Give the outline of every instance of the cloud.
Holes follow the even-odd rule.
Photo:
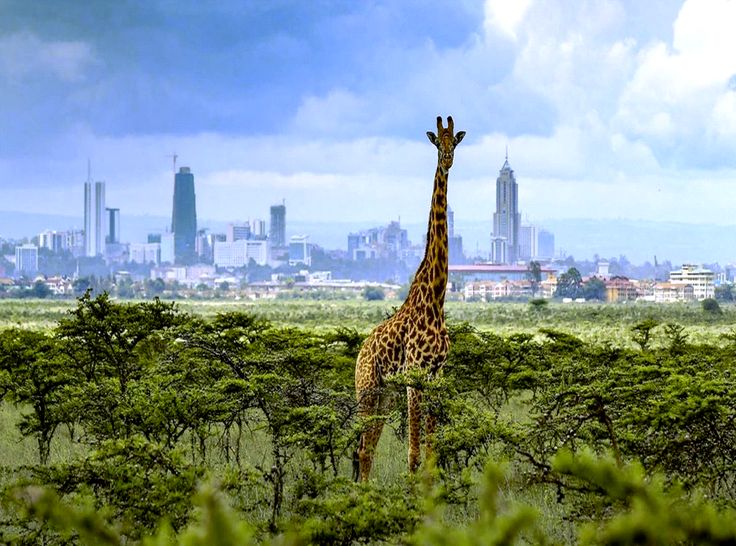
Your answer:
[[[0,72],[5,78],[16,82],[41,75],[51,75],[65,82],[76,82],[82,80],[88,67],[92,65],[96,60],[91,44],[80,41],[44,41],[31,32],[19,32],[0,37]]]
[[[516,40],[517,30],[530,6],[532,0],[516,0],[512,1],[504,0],[486,0],[484,5],[485,17],[484,26],[487,33],[496,30]]]
[[[736,144],[735,136],[730,129],[730,94],[729,84],[736,72],[736,57],[727,53],[736,49],[736,36],[731,25],[736,18],[736,2],[725,0],[688,0],[683,5],[673,25],[672,44],[658,41],[641,50],[638,55],[636,72],[621,92],[618,110],[613,121],[614,125],[631,136],[648,139],[659,155],[668,161],[686,165],[695,158],[710,154],[714,161],[728,161],[731,166],[736,164],[722,152]],[[691,154],[683,154],[689,147]]]
[[[0,38],[0,72],[26,83],[37,72],[77,85],[67,101],[51,97],[44,111],[34,102],[39,127],[46,127],[47,113],[68,106],[77,123],[58,127],[40,162],[3,152],[0,162],[0,189],[21,203],[23,190],[4,191],[10,181],[22,181],[35,188],[27,207],[55,206],[79,209],[87,156],[92,157],[95,176],[108,182],[108,198],[124,210],[169,215],[173,182],[168,154],[177,151],[180,165],[193,167],[201,216],[222,219],[266,216],[269,205],[286,197],[291,219],[381,221],[399,216],[407,222],[425,222],[436,156],[423,134],[434,127],[434,116],[452,114],[459,130],[468,131],[451,172],[450,200],[458,219],[491,221],[495,182],[507,145],[520,187],[521,211],[532,218],[617,217],[729,222],[732,216],[725,199],[736,176],[736,78],[736,60],[727,53],[736,48],[736,35],[727,27],[736,17],[734,2],[707,0],[682,4],[609,0],[503,2],[490,0],[466,10],[473,15],[444,25],[442,12],[418,24],[400,4],[365,4],[365,8],[344,8],[335,18],[305,19],[294,34],[285,28],[259,28],[260,49],[227,40],[228,50],[195,51],[168,28],[156,42],[162,50],[177,53],[173,67],[151,47],[151,58],[135,60],[83,40],[56,42],[32,33],[17,33]],[[92,66],[102,67],[103,78],[83,81]],[[45,187],[53,199],[43,199]]]

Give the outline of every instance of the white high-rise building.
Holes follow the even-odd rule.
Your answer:
[[[253,238],[258,239],[264,239],[267,237],[266,226],[266,222],[261,219],[253,219],[250,224],[251,226],[251,234]]]
[[[175,233],[166,233],[161,235],[160,242],[160,262],[174,264],[175,262]]]
[[[55,253],[60,252],[63,248],[64,238],[64,234],[62,233],[50,230],[47,230],[39,234],[39,248],[46,248]]]
[[[105,197],[105,182],[92,182],[90,177],[84,186],[84,222],[85,244],[85,255],[91,257],[103,255],[105,246],[106,224]]]
[[[16,274],[19,276],[31,276],[38,272],[38,246],[31,244],[25,244],[20,246],[15,246],[15,260]]]
[[[526,226],[521,226],[519,232],[519,259],[527,261],[538,258],[539,256],[538,241],[538,227],[531,225]]]
[[[290,238],[288,250],[289,250],[289,265],[294,265],[303,264],[307,266],[311,266],[311,246],[309,243],[309,235],[295,235]]]

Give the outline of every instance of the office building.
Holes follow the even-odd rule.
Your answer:
[[[95,257],[103,254],[104,250],[106,226],[105,203],[105,182],[92,182],[90,178],[84,185],[84,211],[85,255],[89,257]]]
[[[519,230],[519,260],[527,261],[535,259],[539,256],[538,241],[538,228],[535,226],[530,225],[526,226],[521,226]]]
[[[242,224],[229,224],[227,230],[227,242],[234,242],[238,240],[251,238],[251,227],[250,223],[244,223]]]
[[[270,228],[269,237],[272,247],[277,248],[286,247],[286,208],[284,202],[280,205],[274,205],[270,207]]]
[[[448,234],[448,259],[450,264],[460,265],[465,263],[465,258],[463,250],[463,241],[461,236],[456,236],[454,232],[454,211],[448,206],[447,212]]]
[[[392,221],[387,225],[349,234],[347,243],[348,247],[348,257],[353,260],[374,259],[399,259],[403,258],[410,246],[407,230],[402,228],[398,221]]]
[[[297,236],[291,236],[289,244],[289,265],[294,265],[303,264],[307,266],[311,266],[311,246],[308,241],[310,237],[307,235],[301,235]]]
[[[259,219],[252,219],[251,222],[251,234],[252,238],[257,239],[266,239],[267,235],[266,228],[266,221]]]
[[[161,244],[158,242],[151,242],[149,243],[131,243],[129,249],[129,258],[130,262],[142,264],[152,264],[158,266],[161,262]]]
[[[172,233],[167,233],[160,235],[160,263],[165,263],[174,264],[176,261],[176,234]]]
[[[172,219],[171,231],[174,235],[174,263],[181,264],[193,264],[196,260],[196,253],[195,242],[197,233],[196,200],[193,175],[189,167],[181,167],[175,177]],[[164,261],[164,248],[162,242],[162,261]]]
[[[554,234],[544,229],[540,229],[538,235],[538,258],[546,260],[553,260],[555,253],[555,241]]]
[[[39,234],[39,248],[45,248],[54,253],[60,253],[64,248],[64,233],[48,230]]]
[[[107,218],[107,234],[105,240],[107,244],[120,244],[120,212],[119,208],[106,208]]]
[[[496,182],[496,210],[493,216],[492,248],[496,248],[497,252],[492,254],[492,261],[497,264],[508,263],[515,263],[519,258],[519,229],[521,217],[518,208],[518,188],[513,171],[508,162],[508,155],[505,160]],[[502,251],[502,240],[505,240],[505,251]],[[496,261],[501,259],[505,261]]]
[[[31,244],[25,244],[15,247],[15,258],[16,276],[24,276],[29,277],[35,275],[38,271],[38,246]]]
[[[267,265],[269,256],[268,241],[264,240],[256,240],[240,239],[236,241],[214,241],[214,265],[218,267],[235,268],[247,266],[252,259],[257,265]]]
[[[62,249],[71,252],[75,258],[80,257],[85,255],[85,235],[84,230],[73,230],[62,232],[63,241],[62,244]]]

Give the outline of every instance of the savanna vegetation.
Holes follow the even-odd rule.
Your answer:
[[[222,304],[118,303],[105,296],[86,296],[75,302],[4,301],[0,307],[0,542],[22,544],[383,544],[736,544],[736,337],[731,306],[687,306],[520,304],[450,304],[447,309],[453,348],[442,376],[432,381],[415,374],[391,380],[397,404],[386,417],[390,430],[382,438],[371,482],[353,483],[353,454],[361,426],[355,415],[353,365],[364,334],[392,310],[392,301],[292,301]],[[436,457],[413,476],[406,472],[404,392],[408,385],[421,386],[440,423],[435,440]]]

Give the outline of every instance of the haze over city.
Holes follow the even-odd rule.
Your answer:
[[[426,217],[436,152],[423,135],[438,114],[451,114],[467,135],[451,172],[450,199],[458,225],[473,223],[481,234],[490,232],[496,179],[507,148],[519,185],[519,207],[525,219],[539,223],[585,218],[728,225],[733,222],[729,197],[735,176],[736,95],[733,22],[736,4],[727,0],[626,2],[501,1],[423,2],[229,2],[206,6],[191,2],[93,6],[73,2],[29,3],[4,0],[0,5],[0,98],[4,104],[0,128],[0,210],[81,216],[81,193],[89,157],[94,178],[107,183],[107,200],[127,215],[170,216],[172,188],[172,152],[196,174],[198,217],[222,222],[266,215],[269,206],[286,198],[291,220],[305,222],[386,222],[400,217],[403,223],[421,225]],[[476,240],[466,235],[467,247],[476,247]],[[701,248],[693,259],[707,260]]]

